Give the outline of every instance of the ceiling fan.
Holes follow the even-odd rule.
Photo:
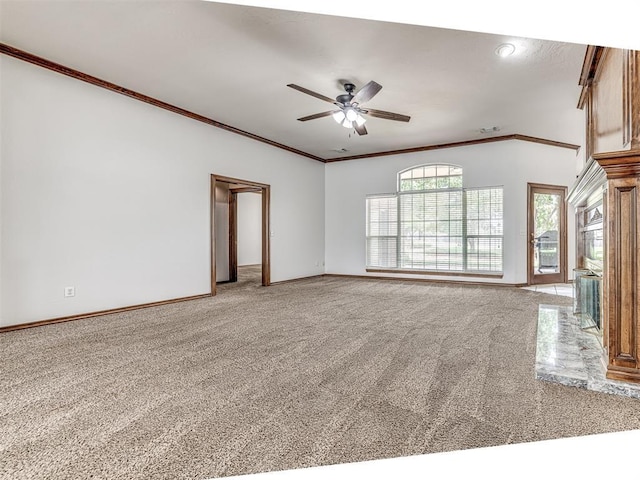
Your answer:
[[[338,96],[334,100],[328,97],[305,88],[294,84],[288,84],[287,86],[306,94],[335,105],[339,107],[339,110],[335,110],[323,112],[299,118],[298,121],[306,121],[329,116],[333,116],[334,120],[346,128],[354,128],[359,135],[365,135],[368,133],[364,125],[366,120],[362,115],[368,115],[379,118],[396,121],[409,122],[410,117],[406,115],[368,108],[362,108],[362,104],[368,101],[372,98],[382,89],[381,85],[374,81],[370,81],[354,94],[356,86],[350,82],[343,85],[346,93]]]

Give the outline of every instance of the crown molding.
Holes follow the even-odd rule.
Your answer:
[[[579,150],[580,146],[572,144],[536,137],[518,134],[514,134],[440,144],[427,145],[403,149],[331,158],[323,158],[309,153],[274,141],[190,111],[155,98],[71,68],[0,42],[0,53],[55,72],[111,91],[154,106],[227,131],[308,158],[324,163],[326,163],[403,154],[488,143],[511,140],[517,140],[530,142],[568,149]]]
[[[440,144],[428,145],[410,148],[350,156],[330,158],[325,160],[326,163],[360,159],[384,156],[396,155],[442,149],[451,148],[505,141],[512,140],[518,140],[574,150],[577,152],[581,146],[573,144],[519,134],[511,134],[506,135],[462,141]]]
[[[0,43],[0,53],[85,82],[160,108],[227,131],[306,157],[317,161],[324,162],[322,158],[268,139],[223,123],[149,96],[65,66],[8,45]]]
[[[604,47],[592,45],[588,45],[585,54],[579,80],[579,85],[583,87],[587,86],[592,81],[596,74],[597,69],[604,51]]]
[[[634,177],[640,176],[640,150],[628,150],[624,151],[618,151],[599,153],[593,155],[593,159],[604,169],[607,179]]]
[[[576,208],[584,204],[592,193],[606,184],[606,173],[600,164],[591,157],[574,183],[569,190],[567,197],[568,202]]]

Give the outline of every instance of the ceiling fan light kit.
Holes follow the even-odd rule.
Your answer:
[[[343,110],[337,111],[333,114],[334,119],[344,127],[350,129],[355,128],[354,123],[359,127],[363,126],[366,121],[366,119],[352,107],[348,107]]]
[[[299,121],[306,121],[331,115],[336,122],[346,128],[353,128],[360,135],[365,135],[368,133],[364,125],[367,119],[362,115],[368,115],[388,120],[407,122],[410,120],[410,116],[380,110],[368,109],[362,109],[361,104],[371,99],[382,89],[381,85],[374,81],[371,81],[364,86],[354,95],[355,85],[351,83],[346,83],[343,85],[346,93],[337,96],[335,100],[318,93],[294,84],[288,84],[287,86],[306,94],[335,105],[341,110],[323,112],[298,118]]]
[[[338,124],[342,124],[342,123],[345,119],[345,115],[343,111],[341,110],[331,113],[334,119]]]

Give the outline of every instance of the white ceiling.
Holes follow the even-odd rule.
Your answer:
[[[484,138],[479,128],[499,126],[498,135],[519,134],[576,144],[583,143],[583,114],[576,106],[580,90],[578,80],[586,46],[582,45],[350,18],[201,1],[88,2],[72,1],[39,2],[2,0],[1,42],[291,147],[325,158]],[[373,79],[384,87],[366,106],[412,116],[409,124],[369,117],[366,126],[370,134],[360,137],[337,125],[330,117],[299,123],[296,118],[332,109],[331,105],[286,87],[292,82],[332,98],[342,93],[340,82],[348,79],[358,88]],[[504,60],[494,54],[495,48],[506,41],[517,45],[517,54]]]

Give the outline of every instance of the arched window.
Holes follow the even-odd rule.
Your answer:
[[[372,195],[367,197],[367,269],[407,270],[431,272],[445,272],[501,273],[503,266],[502,246],[503,242],[503,187],[473,188],[463,189],[463,170],[460,166],[444,164],[416,166],[398,173],[398,191],[393,194]]]
[[[402,171],[398,175],[398,192],[458,188],[462,188],[463,184],[462,179],[462,168],[457,165],[426,165],[415,167]]]

